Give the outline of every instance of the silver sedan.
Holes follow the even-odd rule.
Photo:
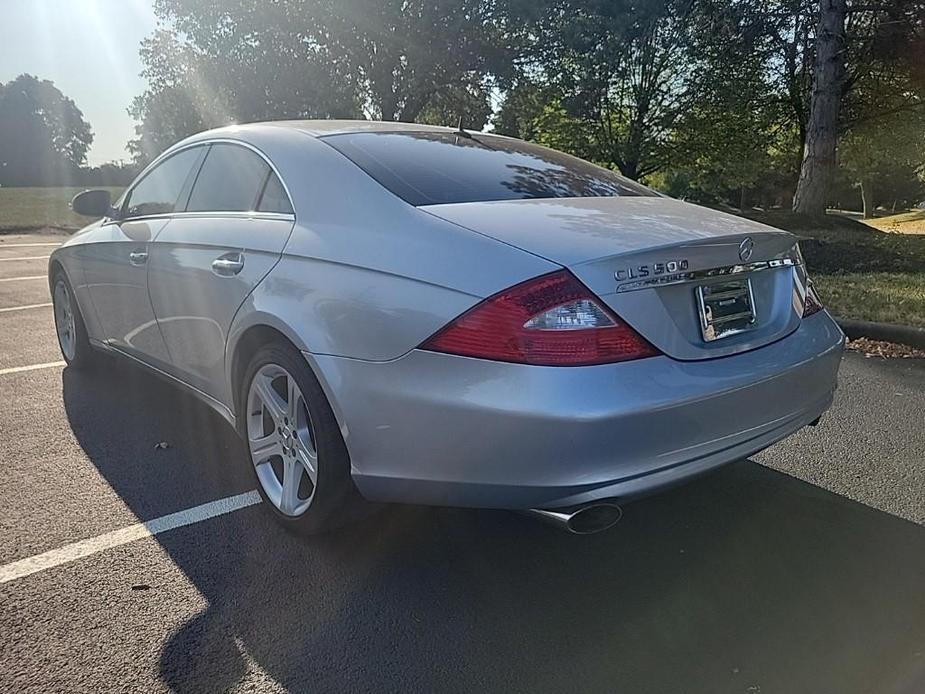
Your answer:
[[[172,147],[149,166],[114,204],[105,191],[86,191],[72,201],[75,211],[100,218],[53,252],[48,270],[63,358],[75,368],[94,363],[98,349],[125,357],[169,379],[219,412],[248,443],[249,461],[266,504],[280,521],[306,533],[331,528],[354,516],[367,500],[527,510],[581,533],[608,527],[619,517],[619,503],[755,453],[819,418],[831,403],[843,344],[842,334],[813,291],[794,235],[753,222],[665,197],[606,169],[543,147],[495,135],[408,124],[337,121],[298,121],[235,126],[198,134]]]

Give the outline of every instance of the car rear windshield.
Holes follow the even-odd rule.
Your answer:
[[[391,192],[415,206],[434,204],[523,199],[628,196],[655,196],[650,189],[604,168],[554,150],[517,140],[478,133],[461,135],[450,132],[405,132],[370,132],[324,136],[324,140],[352,161]]]

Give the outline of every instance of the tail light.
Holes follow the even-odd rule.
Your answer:
[[[822,310],[823,306],[815,290],[811,281],[807,281],[807,290],[804,303],[803,317],[805,318]]]
[[[591,292],[567,271],[563,270],[527,281],[486,299],[453,321],[423,344],[422,349],[458,355],[525,364],[556,366],[572,366],[602,364],[655,356],[659,351],[599,302]]]
[[[804,318],[819,312],[823,307],[822,303],[814,289],[812,282],[807,275],[806,280],[806,292],[804,300],[804,307],[803,316]],[[798,266],[806,267],[805,260],[801,250],[799,244],[795,244],[792,250],[792,256]]]

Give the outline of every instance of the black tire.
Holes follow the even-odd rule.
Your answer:
[[[238,395],[238,429],[243,438],[247,452],[246,463],[252,471],[265,506],[282,526],[301,535],[311,535],[326,532],[364,517],[370,507],[355,488],[351,479],[349,454],[330,405],[318,381],[301,353],[289,343],[281,340],[260,348],[251,359],[244,372]],[[252,459],[247,420],[248,396],[252,382],[260,370],[269,365],[280,366],[291,375],[300,389],[308,412],[314,446],[317,453],[317,477],[310,505],[302,514],[294,517],[283,513],[268,496]]]
[[[53,273],[51,283],[51,291],[54,308],[54,317],[58,342],[63,357],[68,366],[77,369],[85,369],[93,366],[96,361],[97,353],[90,344],[85,324],[70,283],[62,269],[58,268]],[[65,290],[70,311],[74,321],[73,332],[73,353],[69,353],[62,341],[62,335],[60,321],[62,319],[57,302],[61,299],[57,289],[59,284],[63,284]]]

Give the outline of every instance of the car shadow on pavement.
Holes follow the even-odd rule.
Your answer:
[[[576,537],[514,513],[393,506],[335,534],[305,540],[281,530],[260,506],[157,536],[157,541],[208,601],[208,607],[173,633],[164,633],[159,676],[178,693],[230,689],[258,669],[290,691],[819,692],[922,692],[925,669],[925,529],[749,461],[741,461],[675,490],[629,504],[618,527],[594,536]],[[81,446],[112,487],[140,518],[147,519],[254,487],[240,442],[222,420],[206,407],[135,368],[114,366],[92,376],[65,370],[63,379],[66,414]],[[168,449],[153,449],[163,439]]]

